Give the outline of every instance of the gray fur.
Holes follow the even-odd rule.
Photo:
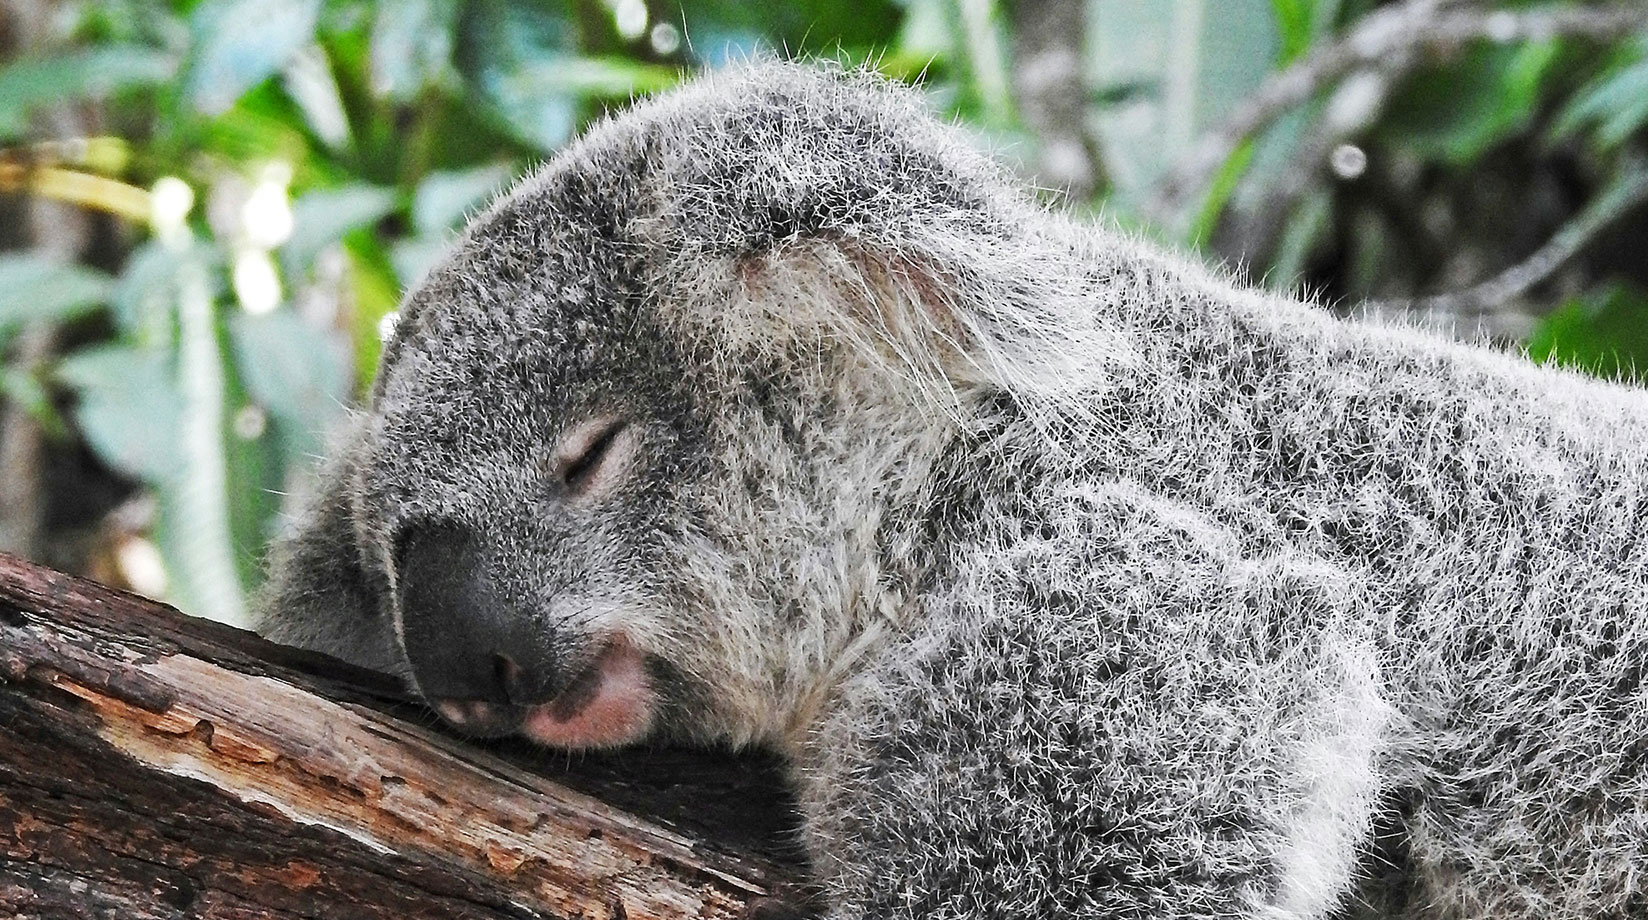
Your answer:
[[[691,742],[776,745],[791,758],[831,917],[1328,917],[1360,912],[1416,917],[1579,918],[1648,915],[1648,405],[1641,392],[1402,328],[1344,322],[1311,305],[1246,289],[1130,240],[1047,213],[908,94],[865,76],[763,63],[699,80],[603,123],[479,217],[451,255],[410,298],[360,426],[300,529],[278,556],[264,606],[268,633],[391,666],[395,536],[411,520],[459,520],[486,536],[490,577],[576,656],[592,634],[620,630],[646,654],[662,699],[656,732]],[[545,484],[559,434],[605,412],[629,417],[643,435],[613,494],[580,504]]]

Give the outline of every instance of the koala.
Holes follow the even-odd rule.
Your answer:
[[[694,80],[602,122],[478,216],[440,265],[409,294],[370,395],[292,533],[276,547],[261,610],[266,634],[404,675],[443,718],[476,736],[519,735],[559,749],[608,748],[646,741],[776,748],[788,761],[829,918],[1619,918],[1648,916],[1648,406],[1642,392],[1394,323],[1351,322],[1048,210],[909,91],[845,69],[757,62]]]

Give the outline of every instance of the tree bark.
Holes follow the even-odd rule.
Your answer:
[[[276,646],[241,630],[184,616],[168,607],[0,554],[0,916],[51,918],[317,917],[336,918],[721,918],[757,913],[805,913],[804,863],[794,844],[795,811],[771,759],[662,750],[571,757],[511,743],[480,746],[441,733],[393,679],[310,653]]]

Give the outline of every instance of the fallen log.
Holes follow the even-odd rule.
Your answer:
[[[802,913],[806,909],[793,806],[771,760],[665,749],[573,757],[509,742],[482,746],[446,735],[394,680],[322,656],[270,644],[249,633],[185,615],[156,603],[0,554],[0,916],[62,917],[580,918],[626,920]]]

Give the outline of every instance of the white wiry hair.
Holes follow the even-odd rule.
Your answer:
[[[265,606],[271,634],[417,674],[389,626],[406,620],[398,549],[431,520],[458,533],[499,607],[472,616],[549,651],[523,665],[553,670],[616,633],[648,658],[660,734],[694,741],[776,744],[793,762],[811,851],[834,918],[1635,917],[1648,915],[1648,409],[1643,393],[1400,327],[1342,321],[1312,305],[1258,292],[1137,242],[1045,211],[910,93],[863,74],[762,63],[698,80],[607,120],[488,210],[409,302],[360,430],[344,449],[304,526],[279,552]],[[629,426],[598,502],[567,497],[543,472],[574,432],[609,417]],[[463,619],[438,624],[453,637],[481,628]]]

